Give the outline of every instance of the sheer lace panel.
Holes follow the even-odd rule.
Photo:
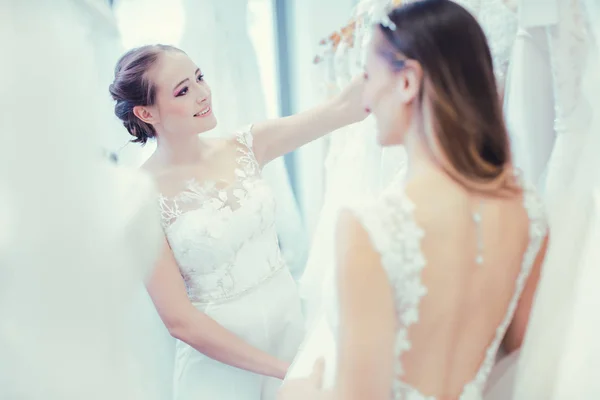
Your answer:
[[[192,180],[186,183],[185,189],[171,198],[161,197],[160,202],[164,232],[185,283],[189,298],[196,305],[201,306],[232,301],[257,288],[285,267],[280,251],[275,226],[275,199],[267,184],[261,177],[259,166],[252,151],[252,137],[249,129],[237,135],[227,146],[227,156],[236,156],[235,163],[225,160],[230,169],[225,171],[226,181],[209,182]]]
[[[209,211],[233,212],[242,206],[256,180],[260,178],[260,167],[254,155],[253,148],[253,140],[251,126],[237,133],[235,137],[237,157],[234,173],[235,178],[233,182],[214,180],[200,182],[194,178],[186,181],[182,191],[174,197],[168,197],[161,194],[159,200],[163,228],[170,226],[182,214],[193,210],[202,209]]]

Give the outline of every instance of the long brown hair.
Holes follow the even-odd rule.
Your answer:
[[[450,0],[418,0],[394,9],[388,16],[393,25],[383,24],[379,26],[391,49],[398,56],[399,63],[395,63],[390,57],[385,57],[397,68],[403,68],[402,57],[417,61],[423,70],[423,81],[419,99],[422,107],[426,143],[431,153],[449,175],[469,189],[481,192],[492,193],[513,187],[510,142],[504,120],[494,73],[492,59],[485,35],[475,18],[466,10]]]

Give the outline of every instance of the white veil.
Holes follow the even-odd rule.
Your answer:
[[[91,34],[82,16],[79,2],[71,0],[46,0],[28,1],[10,0],[4,3],[0,21],[0,40],[8,57],[0,66],[1,110],[0,126],[3,142],[0,148],[0,214],[10,216],[9,225],[4,225],[0,241],[0,398],[42,400],[117,399],[154,399],[155,388],[147,383],[143,361],[133,353],[128,335],[132,298],[151,269],[159,247],[160,227],[154,200],[153,187],[148,178],[133,171],[115,170],[103,156],[99,144],[103,117],[94,58],[89,41]]]
[[[369,117],[364,121],[338,130],[328,136],[328,149],[326,161],[326,185],[323,203],[312,241],[312,245],[305,271],[300,281],[300,288],[307,319],[307,326],[311,326],[322,311],[323,294],[328,292],[327,285],[327,278],[334,265],[334,232],[339,210],[351,202],[355,202],[376,196],[393,180],[404,174],[406,157],[403,147],[382,149],[376,141],[376,125],[373,117]],[[350,17],[361,22],[356,25],[354,44],[351,48],[342,41],[334,52],[328,48],[322,53],[323,61],[318,65],[320,82],[329,96],[347,85],[353,77],[364,72],[363,65],[366,46],[370,39],[374,18],[378,18],[391,1],[385,0],[361,0]]]

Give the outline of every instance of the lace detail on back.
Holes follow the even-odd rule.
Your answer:
[[[421,241],[425,233],[414,220],[413,213],[415,206],[402,190],[389,191],[379,202],[373,205],[353,210],[367,231],[375,248],[381,256],[381,263],[387,274],[394,293],[398,324],[395,350],[397,378],[393,387],[393,399],[428,400],[435,400],[434,396],[425,396],[416,389],[401,380],[404,373],[404,368],[401,361],[402,355],[411,349],[411,343],[408,333],[411,326],[419,322],[419,308],[421,300],[428,292],[421,279],[421,274],[426,265],[426,260],[421,251]],[[470,382],[465,385],[459,400],[479,400],[483,398],[483,392],[488,378],[495,361],[498,349],[515,312],[519,299],[547,230],[546,221],[542,203],[532,187],[523,185],[524,206],[529,218],[529,243],[523,258],[521,269],[516,281],[515,290],[502,321],[496,330],[496,334],[486,351],[478,372]]]

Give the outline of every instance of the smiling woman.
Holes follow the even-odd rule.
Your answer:
[[[159,203],[165,237],[162,256],[146,288],[170,334],[176,338],[175,400],[205,398],[245,400],[273,399],[303,336],[303,320],[296,285],[281,255],[275,227],[275,198],[262,176],[262,167],[270,161],[337,128],[358,121],[366,116],[360,105],[362,79],[357,80],[336,98],[307,112],[282,119],[263,122],[225,137],[208,137],[203,134],[215,127],[217,120],[212,110],[212,93],[199,68],[184,52],[172,46],[152,45],[129,50],[118,62],[110,91],[115,101],[115,113],[136,142],[144,144],[151,138],[156,138],[157,150],[143,166],[156,180],[160,192]]]
[[[115,113],[128,131],[134,137],[133,142],[144,144],[151,138],[156,137],[155,123],[165,127],[165,132],[189,132],[193,134],[209,130],[216,126],[216,120],[211,112],[210,101],[210,89],[203,82],[203,76],[200,71],[182,51],[174,47],[165,45],[154,45],[132,50],[124,55],[117,66],[117,71],[126,70],[121,74],[117,73],[115,81],[110,87],[111,94],[116,102]],[[189,96],[190,84],[196,81],[200,83],[200,99]],[[169,83],[184,77],[167,90]],[[186,117],[202,117],[201,121],[188,119]],[[161,69],[161,74],[155,77],[157,68]],[[166,88],[159,92],[159,87]],[[175,62],[167,62],[171,58]]]

